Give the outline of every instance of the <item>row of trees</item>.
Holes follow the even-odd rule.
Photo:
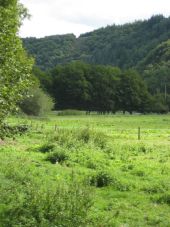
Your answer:
[[[148,91],[146,84],[135,70],[123,70],[123,71],[116,67],[86,64],[80,61],[76,61],[65,65],[59,65],[47,74],[35,68],[34,72],[41,82],[43,88],[53,96],[56,104],[55,109],[77,109],[89,111],[96,111],[102,113],[109,112],[124,111],[122,112],[128,111],[130,114],[134,111],[143,113],[152,112],[158,112],[160,113],[168,111],[168,106],[163,97],[162,94],[158,93],[153,96]]]

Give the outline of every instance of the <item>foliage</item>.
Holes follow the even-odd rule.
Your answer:
[[[23,39],[23,43],[28,52],[36,59],[36,65],[43,70],[47,69],[52,68],[58,64],[63,63],[69,60],[74,52],[75,52],[76,38],[73,34],[70,34],[66,35],[57,35],[38,39],[36,38],[27,38]]]
[[[128,70],[128,71],[123,72],[120,77],[119,83],[116,89],[117,105],[117,109],[122,110],[123,110],[123,112],[127,111],[131,113],[134,111],[143,112],[141,113],[148,112],[149,112],[151,107],[149,106],[151,105],[149,92],[148,92],[145,84],[142,80],[141,78],[136,71],[132,70]]]
[[[86,69],[88,66],[86,64],[79,62],[72,63],[67,65],[61,65],[57,67],[51,72],[52,84],[50,91],[56,101],[58,98],[57,105],[59,109],[66,109],[73,108],[83,109],[84,106],[86,102],[89,98],[89,91],[88,93],[89,88],[89,84],[85,77],[85,73]]]
[[[49,113],[52,109],[54,105],[53,100],[53,99],[40,88],[36,87],[34,87],[29,90],[29,96],[22,100],[21,104],[20,102],[20,107],[23,112],[28,115],[33,115],[37,116],[42,115]]]
[[[4,139],[8,137],[11,138],[15,138],[18,134],[21,135],[22,135],[29,130],[29,126],[27,125],[23,125],[11,126],[5,123],[4,122],[1,126],[0,137],[2,139]]]
[[[169,110],[170,104],[169,106],[167,102],[166,102],[164,94],[158,93],[159,94],[155,94],[152,99],[152,112],[159,113],[167,113]]]
[[[15,110],[17,102],[22,99],[31,83],[32,59],[28,58],[23,48],[22,47],[22,43],[17,34],[22,20],[25,15],[25,10],[22,5],[19,4],[17,0],[10,0],[6,1],[1,1],[0,4],[0,44],[1,42],[0,49],[0,125],[6,116],[14,110]]]
[[[54,152],[49,153],[46,159],[48,161],[49,161],[54,164],[60,163],[61,164],[67,160],[68,159],[68,155],[65,150],[60,148],[59,146]]]
[[[93,175],[90,180],[91,185],[96,185],[94,186],[101,188],[99,187],[104,187],[110,185],[111,185],[112,181],[112,177],[111,177],[109,172],[103,171],[102,170],[98,171],[95,175]]]
[[[51,143],[46,143],[42,145],[39,149],[40,152],[45,153],[54,151],[55,145]]]
[[[35,84],[36,84],[40,86],[44,91],[48,93],[49,90],[52,85],[51,86],[52,79],[50,74],[46,72],[42,71],[42,70],[35,66],[34,65],[32,72],[33,76],[34,74]]]
[[[129,23],[124,25],[115,25],[109,26],[95,30],[95,31],[80,35],[81,36],[77,38],[71,34],[60,36],[51,36],[39,39],[35,38],[29,38],[23,39],[26,48],[30,54],[36,58],[36,65],[42,69],[45,70],[53,68],[58,64],[69,62],[72,60],[81,60],[90,63],[112,65],[117,66],[124,68],[136,67],[137,64],[144,59],[149,52],[162,42],[170,38],[170,18],[166,18],[161,15],[156,15],[147,20],[141,21],[137,21],[133,23]]]
[[[166,92],[169,93],[170,91],[170,76],[169,78],[170,72],[170,40],[166,40],[168,41],[164,42],[159,45],[148,54],[139,65],[138,68],[142,73],[142,75],[148,86],[151,93],[154,94],[161,92],[159,93],[164,93],[165,91],[165,85],[166,87]]]
[[[121,111],[154,112],[157,110],[166,109],[163,102],[159,99],[159,108],[154,107],[154,95],[165,92],[165,88],[168,95],[170,88],[169,76],[170,72],[169,53],[169,42],[170,34],[168,29],[170,25],[170,18],[166,18],[161,15],[157,15],[145,20],[119,26],[114,25],[99,29],[89,33],[84,34],[77,38],[72,35],[46,37],[41,39],[31,38],[24,39],[24,43],[27,49],[37,60],[37,66],[44,70],[53,69],[46,73],[35,67],[34,72],[36,76],[40,81],[42,88],[51,94],[57,102],[56,109],[76,109],[85,110],[89,112],[96,111],[101,113]],[[110,67],[114,65],[124,69],[130,68],[130,70],[121,70],[115,67]],[[146,84],[140,79],[138,73],[142,76]],[[134,67],[138,72],[134,73]],[[91,63],[86,64],[82,62]]]
[[[55,68],[49,73],[42,72],[35,67],[34,71],[36,76],[40,79],[41,85],[44,89],[52,95],[57,102],[56,109],[77,109],[89,111],[96,111],[101,113],[121,111],[154,112],[167,112],[170,107],[168,103],[164,104],[159,98],[159,104],[154,102],[154,95],[166,92],[168,95],[170,91],[170,83],[169,79],[170,71],[170,62],[169,41],[170,35],[169,31],[170,21],[170,17],[166,18],[161,15],[156,15],[147,20],[121,25],[114,25],[103,28],[84,34],[77,38],[72,35],[46,37],[41,39],[31,38],[24,39],[25,48],[37,59],[37,66],[44,70]],[[145,81],[145,86],[137,74],[132,69],[136,69]],[[118,68],[110,66],[117,66],[123,69],[129,69],[131,70],[122,71]],[[101,65],[92,65],[92,63]],[[85,64],[81,62],[91,63]],[[68,64],[65,63],[72,62]]]
[[[94,111],[101,113],[121,111],[126,111],[130,112],[134,111],[145,112],[151,112],[151,98],[146,86],[139,74],[136,71],[132,70],[121,71],[120,69],[116,67],[97,65],[93,65],[82,63],[84,62],[73,62],[69,64],[57,66],[56,68],[51,71],[51,88],[48,88],[51,94],[57,102],[56,109],[66,109],[71,108],[76,109],[85,110],[89,112]]]

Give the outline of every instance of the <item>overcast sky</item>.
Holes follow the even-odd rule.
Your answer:
[[[23,37],[28,37],[32,36],[37,37],[42,37],[50,35],[73,33],[77,36],[83,33],[105,26],[115,24],[123,24],[127,22],[132,22],[139,19],[146,19],[156,14],[162,14],[166,16],[170,16],[170,0],[20,0],[29,10],[29,12],[32,16],[30,20],[26,20],[23,25],[19,34]]]

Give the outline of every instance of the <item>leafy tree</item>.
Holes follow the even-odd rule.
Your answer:
[[[85,106],[85,102],[89,99],[89,94],[88,90],[89,88],[89,84],[85,77],[85,69],[89,67],[86,65],[80,62],[75,62],[65,65],[57,66],[53,71],[52,69],[51,75],[53,79],[52,82],[52,86],[51,91],[53,96],[57,102],[57,108],[63,109],[67,109],[71,108],[76,109],[76,108],[81,109]]]
[[[18,31],[21,24],[22,20],[25,15],[26,11],[21,4],[19,4],[17,0],[7,0],[3,1],[1,0],[0,3],[0,63],[0,124],[2,124],[4,118],[16,108],[18,101],[22,99],[30,84],[31,84],[30,80],[31,76],[32,64],[33,63],[32,59],[28,58],[22,46],[22,43],[18,36]]]
[[[110,112],[110,111],[114,112],[116,107],[115,99],[115,95],[117,83],[119,79],[119,76],[121,72],[119,68],[108,66],[96,65],[92,65],[90,68],[89,72],[86,77],[86,78],[89,82],[90,86],[89,92],[90,98],[87,106],[86,109],[90,111],[97,111],[101,113]]]
[[[106,113],[104,112],[115,111],[115,94],[117,82],[119,79],[120,69],[109,66],[95,65],[86,64],[82,62],[78,61],[77,62],[73,62],[69,64],[57,66],[54,70],[51,71],[51,79],[52,79],[50,91],[55,100],[57,100],[57,104],[56,109],[80,109],[90,111],[96,111]]]
[[[149,107],[150,97],[145,84],[141,78],[136,71],[132,70],[126,70],[128,71],[124,71],[120,76],[119,84],[118,85],[116,91],[116,98],[117,108],[118,110],[122,110],[125,114],[125,111],[128,111],[130,113],[132,113],[134,111],[138,111],[142,112],[149,111]]]
[[[155,113],[165,114],[166,113],[169,111],[168,103],[169,101],[169,96],[168,98],[168,102],[166,102],[164,95],[165,94],[158,93],[156,94],[152,97],[152,102],[151,111]]]
[[[42,89],[48,93],[50,93],[50,90],[52,86],[52,79],[50,73],[45,72],[38,68],[39,67],[34,66],[33,69],[32,74],[34,75],[35,81],[37,78],[37,82],[35,83],[38,83],[41,87]]]
[[[147,86],[148,84],[149,91],[154,95],[160,92],[163,93],[165,92],[165,86],[166,88],[167,93],[170,93],[170,64],[164,64],[158,65],[158,64],[156,65],[151,65],[146,68],[143,73],[144,81],[145,79]]]
[[[166,40],[168,41],[162,43],[150,52],[138,66],[138,68],[142,73],[143,77],[147,84],[149,89],[152,94],[162,93],[165,92],[165,86],[166,88],[167,93],[170,93],[170,40]]]

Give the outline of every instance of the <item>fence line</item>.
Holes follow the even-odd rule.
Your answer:
[[[140,140],[144,139],[144,140],[152,136],[152,138],[154,138],[165,137],[170,139],[170,128],[144,128],[140,127],[132,128],[125,129],[125,128],[106,127],[106,128],[99,127],[95,127],[91,126],[90,129],[95,130],[104,131],[108,133],[109,135],[113,137],[113,139],[123,139],[128,139],[127,136],[128,134],[129,138],[129,139],[133,139]],[[61,129],[75,130],[82,129],[86,128],[88,126],[65,126],[59,125],[55,123],[41,123],[30,121],[19,121],[15,123],[14,122],[10,123],[9,121],[9,125],[29,125],[33,132],[42,132],[46,130],[51,130],[55,132],[56,132]]]

